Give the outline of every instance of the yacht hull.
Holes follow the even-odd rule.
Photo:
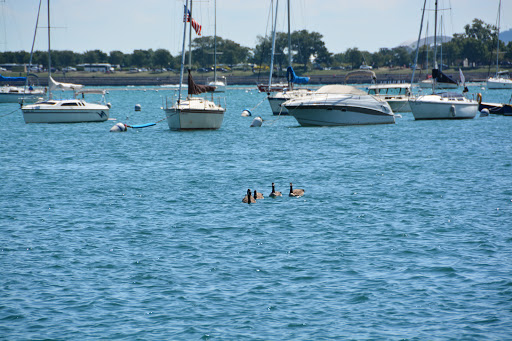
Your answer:
[[[384,113],[380,111],[367,108],[352,106],[334,107],[336,106],[320,106],[315,105],[311,106],[302,106],[289,109],[290,114],[293,115],[301,126],[336,126],[359,125],[386,124],[395,124],[394,114]]]
[[[222,124],[225,111],[224,109],[210,110],[194,110],[169,108],[171,109],[165,109],[169,128],[174,131],[183,130],[216,130],[220,128]]]

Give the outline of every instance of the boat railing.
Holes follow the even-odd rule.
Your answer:
[[[85,94],[92,95],[101,95],[100,99],[98,99],[88,100],[89,103],[94,103],[104,105],[108,104],[107,103],[106,96],[108,93],[106,90],[102,89],[82,89],[74,92],[74,97],[78,99],[81,94],[81,99],[85,99]]]
[[[212,102],[222,108],[226,108],[226,97],[218,95],[218,93],[205,93],[200,95],[194,95],[193,99],[194,98],[203,98],[207,101],[204,101],[204,107],[206,110],[208,101]],[[171,96],[165,96],[163,107],[165,109],[170,109],[175,106],[178,100],[178,90],[174,90]],[[183,97],[182,95],[181,100],[183,101],[190,97]]]

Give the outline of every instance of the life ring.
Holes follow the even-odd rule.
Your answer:
[[[482,94],[480,93],[478,93],[476,97],[478,103],[481,104],[482,100]]]

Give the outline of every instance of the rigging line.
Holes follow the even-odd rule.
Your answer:
[[[15,112],[21,109],[19,108],[18,108],[13,111],[7,114],[1,115],[0,118],[10,115]]]
[[[281,109],[280,110],[277,118],[270,121],[270,125],[272,125],[281,118],[281,114],[283,109],[283,107],[281,104],[280,107]]]
[[[260,43],[261,45],[261,50],[259,63],[258,74],[258,82],[262,71],[263,58],[265,54],[265,47],[266,39],[268,35],[269,24],[272,20],[273,6],[273,0],[271,2],[271,6],[270,6],[267,18],[267,22],[265,30],[265,35],[261,41]]]
[[[251,112],[255,109],[268,98],[266,97],[264,97],[256,106],[251,109]]]

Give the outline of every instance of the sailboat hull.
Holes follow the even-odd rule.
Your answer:
[[[512,79],[500,78],[489,78],[487,81],[487,88],[490,89],[512,89]]]
[[[289,99],[282,97],[273,97],[269,96],[268,99],[273,115],[289,115],[289,113],[287,109],[283,106],[280,105]]]
[[[425,96],[421,96],[415,99],[411,99],[409,102],[415,120],[455,119],[471,119],[475,117],[478,111],[478,103],[475,101],[471,101],[464,98],[463,100],[453,100],[442,97],[438,95],[429,95]]]
[[[171,108],[165,110],[167,116],[167,120],[169,128],[174,131],[183,130],[216,130],[220,128],[222,124],[225,110],[222,108],[215,110],[192,110]]]
[[[21,103],[22,101],[29,102],[35,102],[44,96],[44,92],[32,93],[4,93],[0,92],[0,103]]]
[[[64,107],[60,107],[50,106],[46,108],[44,104],[39,105],[38,103],[22,107],[22,111],[25,123],[69,123],[92,122],[102,122],[108,120],[109,116],[109,107],[102,105],[98,105],[86,103],[87,107],[81,108],[74,107],[71,109],[67,109]]]

